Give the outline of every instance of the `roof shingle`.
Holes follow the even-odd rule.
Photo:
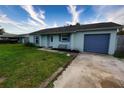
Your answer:
[[[32,34],[50,34],[65,33],[71,33],[77,31],[86,31],[100,29],[104,29],[102,28],[109,29],[107,28],[111,29],[109,28],[113,29],[111,28],[117,28],[122,26],[122,25],[111,22],[107,22],[105,23],[96,23],[92,24],[78,25],[73,25],[61,27],[54,28],[50,28],[41,30],[31,33]]]

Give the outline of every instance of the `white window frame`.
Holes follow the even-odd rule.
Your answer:
[[[70,34],[62,34],[60,35],[61,37],[61,42],[70,42]],[[67,40],[64,40],[65,39]]]

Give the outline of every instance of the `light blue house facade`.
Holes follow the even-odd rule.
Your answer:
[[[93,52],[97,53],[110,54],[110,55],[114,54],[115,50],[116,50],[117,38],[116,36],[118,31],[121,29],[121,25],[115,23],[109,22],[107,23],[98,23],[94,24],[80,25],[70,26],[54,28],[46,29],[32,33],[29,36],[29,42],[34,44],[40,47],[49,48],[60,48],[64,49],[77,50],[81,52]]]

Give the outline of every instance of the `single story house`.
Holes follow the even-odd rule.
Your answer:
[[[3,30],[5,29],[0,29],[0,43],[17,43],[18,42],[18,38],[17,35],[8,33]]]
[[[118,31],[122,28],[122,25],[111,22],[107,22],[103,23],[97,23],[91,24],[79,25],[81,24],[66,26],[62,27],[52,28],[45,29],[31,33],[29,35],[29,42],[34,44],[40,47],[51,48],[61,48],[66,49],[77,50],[81,52],[93,52],[97,53],[110,54],[110,55],[114,54],[115,50],[116,50],[117,38],[116,36]]]

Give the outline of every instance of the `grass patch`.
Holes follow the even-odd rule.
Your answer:
[[[53,82],[55,81],[53,81],[49,83],[47,88],[53,88],[54,86]]]
[[[116,51],[114,55],[116,57],[120,58],[124,58],[124,51]]]
[[[52,52],[40,51],[38,50],[34,47],[27,47],[23,45],[17,44],[1,44],[0,47],[0,77],[4,77],[6,78],[4,82],[0,83],[0,87],[39,87],[40,83],[52,75],[59,67],[64,66],[64,64],[68,62],[73,57],[69,57],[65,55],[67,54],[50,53]]]

